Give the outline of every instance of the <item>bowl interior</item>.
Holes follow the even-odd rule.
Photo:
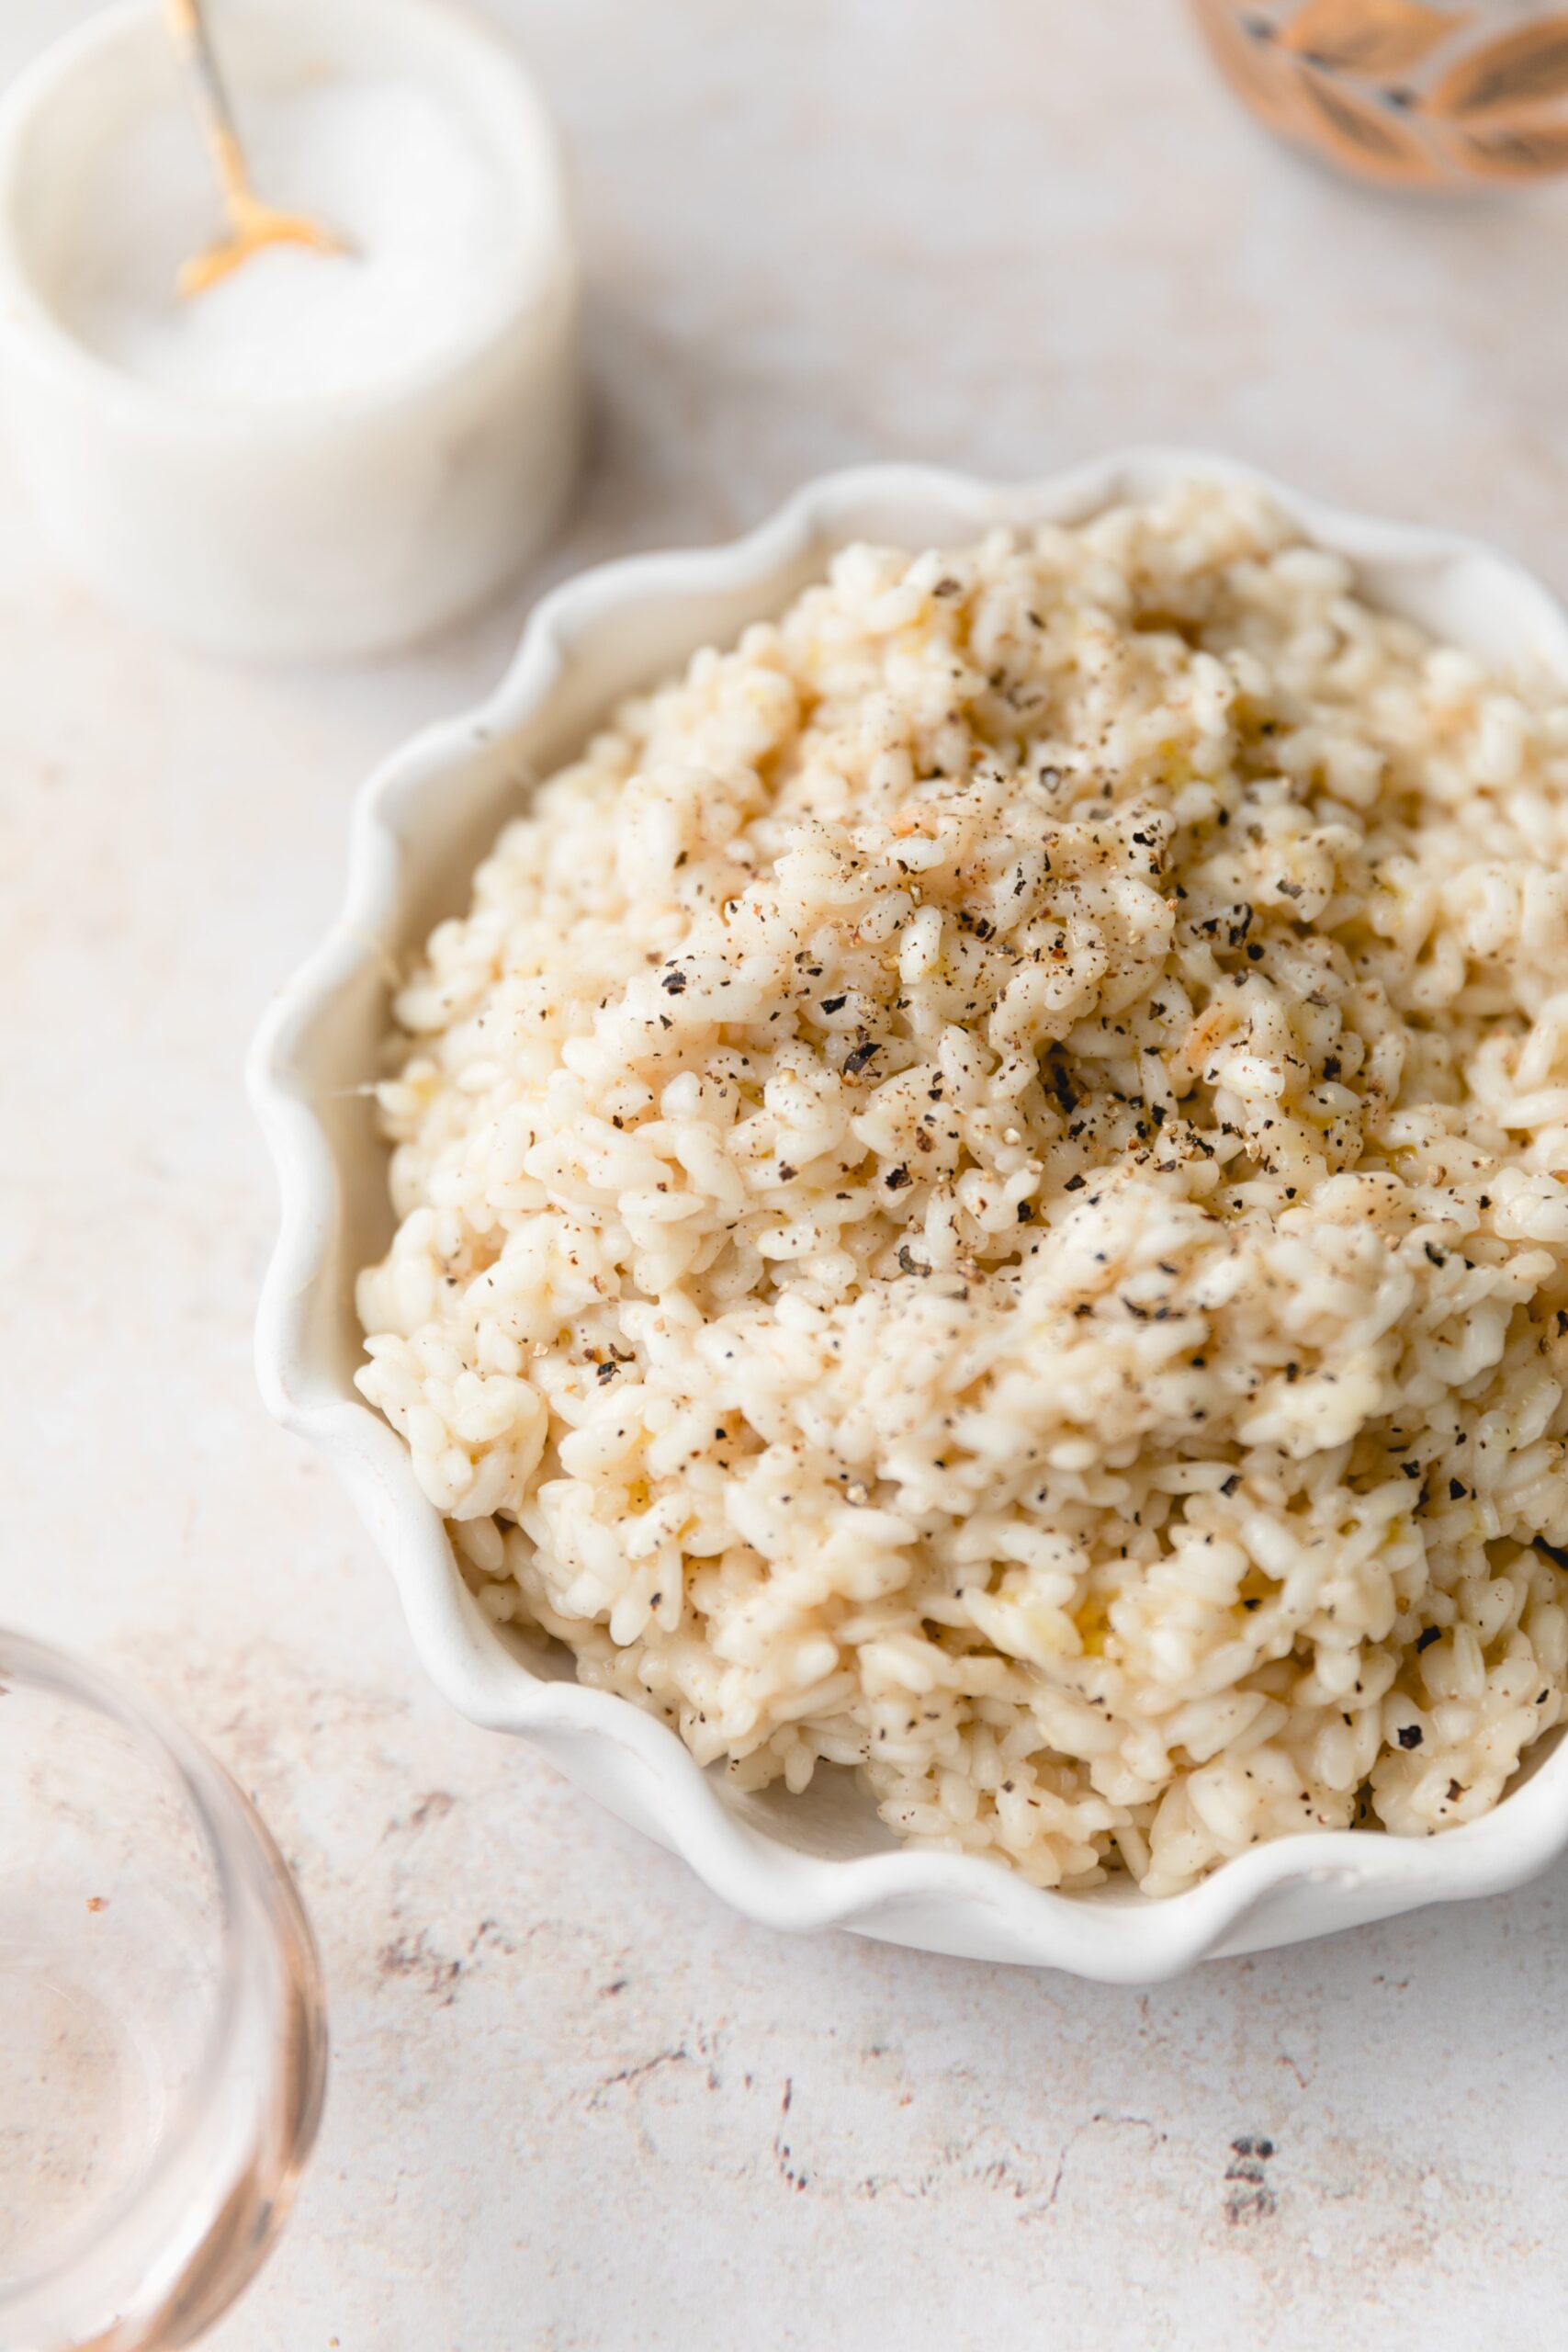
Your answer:
[[[524,267],[536,250],[547,252],[560,207],[550,133],[536,101],[509,53],[471,22],[422,0],[342,0],[324,12],[310,0],[230,0],[218,30],[220,62],[237,95],[242,122],[247,104],[373,67],[450,93],[484,144],[505,209],[505,243]],[[130,0],[50,51],[19,85],[6,111],[6,159],[0,176],[0,232],[39,300],[56,314],[82,253],[95,244],[93,166],[128,127],[164,115],[170,117],[198,189],[205,196],[208,175],[178,61],[155,0]]]

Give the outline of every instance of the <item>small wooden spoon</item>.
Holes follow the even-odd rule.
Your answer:
[[[176,282],[180,297],[195,297],[231,274],[256,252],[276,244],[293,243],[329,254],[346,252],[344,242],[308,217],[265,205],[254,192],[229,100],[221,78],[199,0],[166,0],[166,12],[172,36],[188,75],[201,128],[218,175],[231,225],[231,235],[184,263]]]

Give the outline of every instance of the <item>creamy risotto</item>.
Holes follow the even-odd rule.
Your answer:
[[[395,1074],[380,1087],[399,1228],[388,1257],[360,1277],[365,1393],[397,1427],[491,1616],[570,1646],[581,1679],[653,1709],[745,1789],[852,1766],[900,1838],[994,1856],[1041,1884],[1081,1889],[1117,1871],[1164,1895],[1260,1839],[1334,1825],[1426,1835],[1483,1813],[1565,1703],[1568,1638],[1558,1546],[1568,1537],[1568,709],[1362,604],[1345,562],[1307,545],[1255,493],[1194,486],[1158,503],[935,554],[852,547],[784,615],[632,704],[511,825],[396,997]]]

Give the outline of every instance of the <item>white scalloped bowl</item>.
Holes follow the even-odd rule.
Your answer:
[[[1078,521],[1122,497],[1156,494],[1183,475],[1258,483],[1263,477],[1220,458],[1159,450],[1131,452],[1016,489],[901,465],[855,469],[808,484],[763,526],[728,548],[637,557],[592,571],[555,590],[535,611],[510,672],[478,711],[422,733],[370,779],[354,812],[347,903],[333,932],[272,1006],[254,1046],[249,1082],[280,1177],[283,1222],[258,1312],[257,1370],[271,1411],[330,1458],[395,1578],[415,1645],[438,1688],[476,1723],[531,1736],[568,1777],[684,1860],[711,1888],[751,1918],[795,1931],[837,1926],[917,1948],[1135,1984],[1171,1976],[1204,1957],[1258,1950],[1523,1883],[1568,1847],[1568,1746],[1545,1739],[1492,1815],[1425,1841],[1365,1831],[1312,1833],[1253,1849],[1184,1894],[1157,1902],[1117,1883],[1077,1895],[1039,1891],[992,1860],[897,1847],[848,1775],[824,1771],[802,1797],[740,1795],[698,1766],[671,1729],[622,1699],[577,1686],[564,1655],[554,1677],[486,1619],[463,1584],[440,1516],[417,1487],[403,1442],[351,1385],[363,1351],[352,1297],[355,1271],[383,1252],[392,1229],[382,1148],[365,1091],[389,1021],[389,977],[442,916],[466,906],[472,871],[502,823],[618,698],[784,605],[840,544],[861,537],[913,547],[969,542],[997,522]],[[1508,560],[1471,541],[1346,515],[1264,481],[1313,539],[1352,559],[1368,597],[1494,661],[1538,661],[1568,684],[1568,618],[1542,585]]]

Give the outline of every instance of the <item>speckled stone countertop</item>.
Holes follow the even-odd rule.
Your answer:
[[[710,2352],[1048,2346],[1055,2352],[1548,2345],[1568,2314],[1568,2040],[1556,2011],[1568,1939],[1568,1871],[1508,1899],[1204,1972],[1144,1996],[919,1957],[848,1939],[786,1940],[731,1918],[673,1861],[594,1810],[526,1749],[456,1720],[416,1668],[385,1577],[326,1473],[264,1419],[249,1371],[251,1306],[273,1228],[272,1184],[240,1090],[241,1054],[268,990],[317,936],[339,896],[347,801],[366,768],[414,726],[474,696],[498,672],[536,581],[474,629],[394,666],[309,676],[227,673],[141,639],[54,577],[0,468],[0,1618],[87,1648],[156,1689],[199,1728],[257,1796],[301,1877],[331,1976],[335,2068],[320,2152],[281,2251],[214,2340],[219,2352]],[[1568,587],[1568,188],[1443,212],[1354,193],[1272,149],[1214,85],[1173,0],[668,0],[509,1],[576,150],[599,423],[590,481],[553,572],[614,549],[731,533],[814,469],[876,456],[918,456],[1020,475],[1131,438],[1188,439],[1254,457],[1323,495],[1489,532]],[[5,0],[0,75],[86,11],[82,0]]]

